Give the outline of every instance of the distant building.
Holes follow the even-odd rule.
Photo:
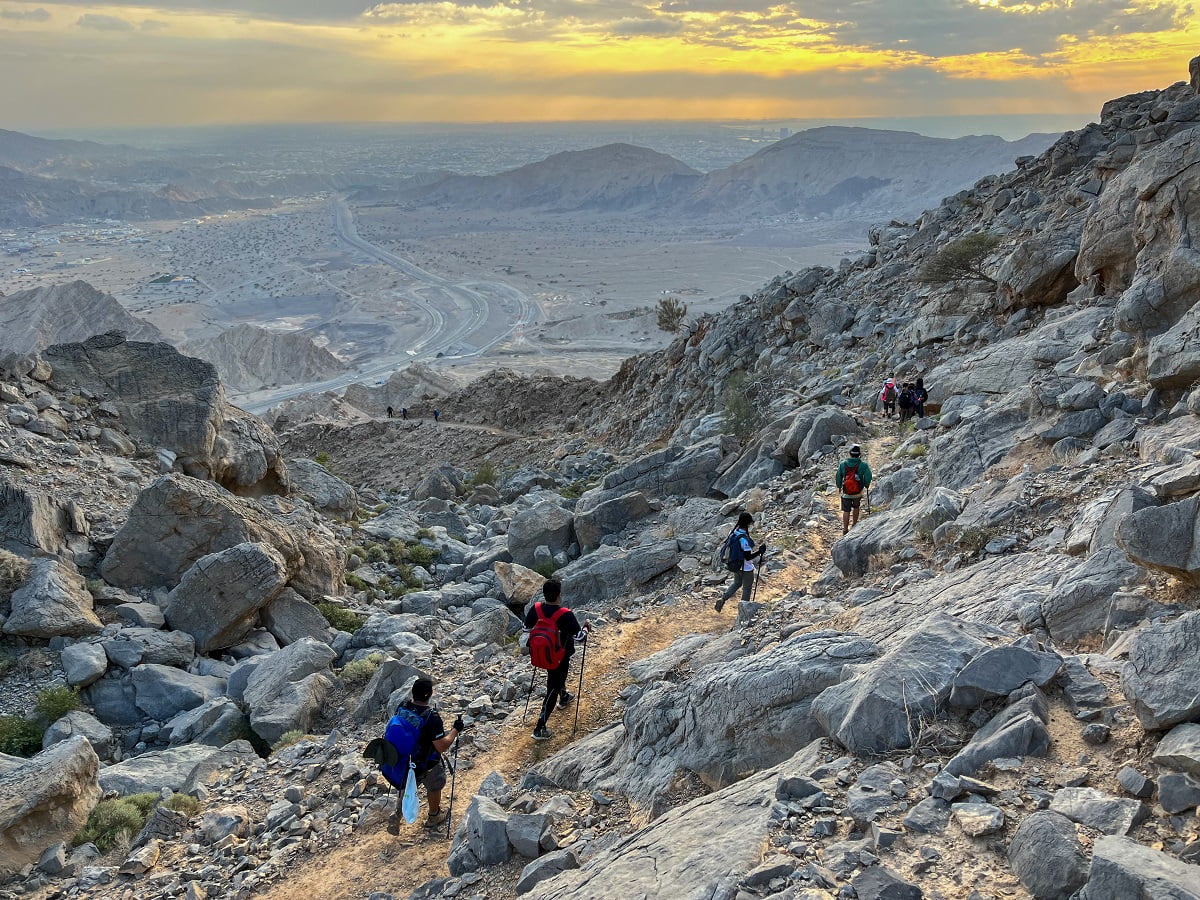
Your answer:
[[[782,140],[787,139],[791,134],[790,128],[785,127],[781,127],[779,130],[779,139]]]
[[[195,286],[199,283],[197,278],[192,275],[177,275],[168,273],[157,277],[148,282],[148,286],[156,288],[164,288],[169,289]]]

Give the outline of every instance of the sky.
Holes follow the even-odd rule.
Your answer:
[[[0,127],[22,130],[275,122],[511,122],[601,120],[736,120],[1057,114],[1087,122],[1112,97],[1186,80],[1188,59],[1200,53],[1200,25],[1190,3],[1165,0],[480,0],[145,0],[99,5],[47,0],[0,0]]]

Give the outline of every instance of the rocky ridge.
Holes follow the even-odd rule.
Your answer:
[[[1199,892],[1196,538],[1200,523],[1200,400],[1192,383],[1190,229],[1200,207],[1195,161],[1200,96],[1182,84],[1108,103],[1099,122],[908,223],[878,228],[866,259],[781,277],[722,316],[706,317],[663,353],[631,359],[611,383],[525,380],[500,371],[440,404],[450,423],[303,427],[285,436],[288,457],[323,454],[379,503],[356,516],[347,486],[304,465],[287,474],[302,496],[283,496],[283,479],[259,478],[256,500],[228,492],[205,468],[159,475],[152,443],[101,535],[77,532],[69,510],[55,511],[56,455],[95,459],[101,390],[73,393],[87,356],[122,355],[122,372],[150,362],[190,385],[194,363],[111,337],[50,353],[4,383],[0,398],[19,411],[3,438],[44,469],[49,497],[13,493],[15,533],[66,534],[15,578],[2,626],[19,658],[5,684],[81,686],[86,707],[47,725],[42,755],[0,759],[0,841],[23,835],[8,890],[86,896],[538,897],[929,898],[1190,896]],[[384,831],[396,798],[357,754],[420,671],[437,676],[443,712],[467,717],[453,842]],[[581,735],[561,731],[546,754],[525,748],[520,712],[531,675],[511,638],[542,577],[529,568],[555,569],[568,600],[596,629]],[[768,576],[728,630],[707,607],[724,577],[707,566],[737,508],[752,510],[773,553]],[[75,835],[81,807],[150,789],[163,799],[140,833],[105,854]],[[921,284],[913,277],[935,252],[974,227],[1002,237],[986,267],[997,283]],[[830,474],[847,441],[862,442],[876,473],[868,517],[843,538]],[[897,425],[872,412],[878,382],[924,373],[933,395],[928,417]],[[17,784],[45,784],[46,753],[74,754],[75,788],[45,795],[35,818],[13,801]],[[762,414],[734,437],[721,410],[725,383],[740,375]],[[490,430],[499,433],[470,467],[415,453]],[[59,411],[76,451],[43,439],[23,403]],[[162,434],[152,408],[111,404],[129,433]],[[412,447],[403,478],[353,458],[369,442],[381,456]],[[83,400],[71,422],[61,412],[71,396]],[[403,847],[401,872],[380,870]]]

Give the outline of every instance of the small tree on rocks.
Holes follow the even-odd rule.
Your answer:
[[[687,305],[677,298],[668,296],[659,300],[657,306],[657,325],[661,330],[672,333],[677,331],[687,314]]]
[[[982,263],[1001,241],[999,236],[987,233],[975,233],[950,242],[925,263],[918,276],[923,283],[944,284],[952,281],[971,280],[982,280],[994,285],[996,280],[981,270]]]

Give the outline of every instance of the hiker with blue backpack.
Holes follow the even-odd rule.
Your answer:
[[[397,833],[400,812],[404,813],[407,822],[415,822],[417,815],[416,786],[424,785],[429,809],[425,827],[435,828],[447,823],[449,813],[441,808],[441,795],[446,783],[446,769],[443,755],[466,729],[462,717],[458,716],[447,732],[439,713],[430,706],[434,686],[432,680],[422,677],[414,681],[410,701],[401,705],[387,725],[383,740],[385,746],[376,750],[381,763],[381,771],[386,780],[402,792],[401,808],[393,818],[388,830]],[[371,744],[366,755],[371,755]]]
[[[872,478],[872,473],[866,461],[861,458],[862,452],[859,444],[853,444],[850,449],[848,457],[839,464],[836,474],[836,485],[840,493],[841,505],[843,516],[843,535],[847,534],[851,527],[856,526],[859,520],[861,501],[864,492],[868,491]]]
[[[532,737],[539,741],[549,740],[553,735],[547,726],[549,715],[557,707],[564,708],[577,698],[566,689],[570,665],[576,642],[584,643],[585,653],[590,624],[581,627],[575,614],[561,603],[561,583],[553,578],[542,584],[543,601],[534,603],[527,613],[524,622],[528,635],[527,647],[533,667],[547,671],[547,689]],[[582,664],[580,670],[580,687],[582,687]]]
[[[749,535],[749,528],[755,521],[749,512],[742,512],[739,516],[734,528],[726,539],[721,552],[721,558],[728,570],[734,573],[734,578],[730,586],[714,605],[714,610],[720,614],[725,603],[740,589],[742,593],[742,601],[746,602],[750,601],[755,578],[754,557],[761,559],[766,550],[765,543],[756,550],[754,541]]]

